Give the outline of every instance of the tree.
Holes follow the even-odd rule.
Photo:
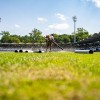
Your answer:
[[[40,30],[33,28],[35,29],[31,31],[33,32],[28,34],[30,34],[30,38],[32,41],[32,43],[41,42],[43,40],[42,33]]]
[[[31,43],[30,36],[26,35],[21,37],[21,42],[26,43]]]
[[[67,34],[62,34],[61,36],[63,43],[69,43],[70,41],[70,39]]]
[[[20,43],[20,40],[16,37],[9,36],[8,41],[8,43]]]
[[[8,41],[10,34],[8,31],[2,31],[2,33],[0,33],[2,35],[1,40],[2,43],[8,43]]]
[[[2,36],[1,41],[1,43],[8,43],[9,37],[10,36]]]
[[[53,33],[54,38],[56,42],[59,42],[59,37],[58,39],[59,35],[55,33]]]
[[[0,35],[5,36],[10,36],[10,33],[7,31],[2,31],[0,34]]]
[[[70,39],[68,35],[66,34],[59,35],[57,34],[53,34],[54,37],[56,42],[59,43],[69,43],[70,41]]]
[[[9,35],[11,34],[7,31],[2,31],[1,36],[2,34],[1,43],[20,43],[20,40],[17,35]]]
[[[77,42],[84,39],[88,37],[89,35],[88,31],[84,30],[86,29],[81,28],[77,28],[76,36]]]

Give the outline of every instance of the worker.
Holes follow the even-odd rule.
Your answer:
[[[45,39],[46,41],[46,52],[48,48],[50,49],[50,53],[51,51],[53,41],[52,43],[53,40],[54,42],[54,38],[52,34],[50,35],[46,35]]]

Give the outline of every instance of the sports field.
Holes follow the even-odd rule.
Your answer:
[[[37,53],[23,53],[5,52],[1,52],[0,55],[0,100],[100,100],[100,52],[96,52],[93,54],[82,54],[70,52],[57,52]]]

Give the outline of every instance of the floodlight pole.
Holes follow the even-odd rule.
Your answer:
[[[1,16],[0,18],[0,23],[1,21]],[[0,34],[1,36],[1,31]],[[1,42],[1,41],[0,40],[0,42]]]
[[[74,28],[74,43],[76,43],[76,25],[77,17],[75,16],[73,16]]]

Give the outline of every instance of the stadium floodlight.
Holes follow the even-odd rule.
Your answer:
[[[71,17],[73,18],[74,26],[74,43],[76,43],[76,25],[77,17],[75,16]]]

